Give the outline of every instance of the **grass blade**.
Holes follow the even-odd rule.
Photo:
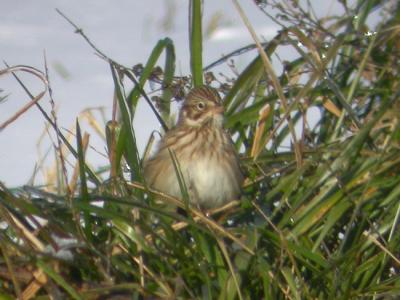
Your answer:
[[[195,87],[203,85],[203,74],[202,51],[202,0],[190,0],[190,55],[191,60],[190,61],[191,69],[193,80],[193,84]]]

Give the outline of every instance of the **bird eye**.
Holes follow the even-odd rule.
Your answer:
[[[196,105],[196,106],[199,110],[203,110],[205,107],[206,106],[204,102],[198,102]]]

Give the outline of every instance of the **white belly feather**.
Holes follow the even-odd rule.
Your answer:
[[[205,206],[211,202],[215,206],[221,206],[225,200],[235,200],[231,198],[234,196],[233,186],[237,186],[237,182],[231,182],[231,176],[226,172],[230,172],[215,160],[200,159],[189,164],[184,175],[186,184],[193,197],[192,201],[197,201],[200,205]]]

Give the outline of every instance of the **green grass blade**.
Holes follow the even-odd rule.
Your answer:
[[[170,74],[174,72],[174,48],[172,40],[168,38],[163,39],[158,41],[158,42],[152,51],[145,65],[138,82],[139,84],[134,87],[127,97],[130,111],[131,111],[132,117],[134,117],[136,106],[145,84],[149,79],[156,64],[164,49],[166,49],[166,61],[167,77],[172,75]]]
[[[173,163],[175,174],[177,177],[181,193],[182,193],[182,199],[183,199],[186,206],[187,208],[189,204],[191,199],[190,200],[190,195],[188,190],[187,183],[181,169],[180,164],[177,158],[175,153],[172,150],[168,149],[170,156],[171,159]]]
[[[190,0],[190,55],[190,63],[193,80],[194,87],[203,85],[203,73],[202,50],[202,0]]]
[[[37,266],[41,269],[52,279],[61,287],[67,292],[72,299],[81,300],[83,299],[75,289],[60,275],[48,265],[48,264],[41,260],[40,260],[38,261],[37,262]]]
[[[78,120],[76,120],[76,134],[78,154],[79,168],[80,179],[81,195],[83,201],[87,202],[89,198],[89,194],[87,185],[87,181],[86,174],[84,166],[85,166],[85,159],[83,147],[82,142],[82,136],[80,126]]]
[[[299,300],[301,299],[301,297],[298,291],[299,290],[295,282],[295,278],[293,276],[292,271],[287,268],[285,268],[281,271],[285,278],[292,295],[293,295],[294,299]]]
[[[132,124],[132,119],[131,112],[128,105],[128,102],[124,94],[124,90],[119,77],[113,65],[111,65],[111,70],[112,76],[114,81],[115,91],[118,102],[122,117],[122,121],[121,132],[117,144],[117,154],[116,161],[119,166],[121,159],[122,152],[124,153],[128,164],[130,168],[131,180],[142,181],[142,175],[140,159],[137,147],[136,139],[134,131]]]
[[[173,95],[172,91],[172,87],[171,85],[173,82],[175,71],[175,50],[172,41],[167,43],[166,44],[166,54],[164,71],[163,88],[162,101],[160,104],[160,110],[163,120],[167,122],[169,127],[173,126],[172,125],[169,119],[170,115],[170,108],[171,100]]]

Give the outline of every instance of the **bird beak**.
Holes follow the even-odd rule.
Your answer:
[[[213,113],[216,114],[223,114],[224,112],[224,107],[221,105],[217,105],[219,106],[215,106],[213,110]]]

